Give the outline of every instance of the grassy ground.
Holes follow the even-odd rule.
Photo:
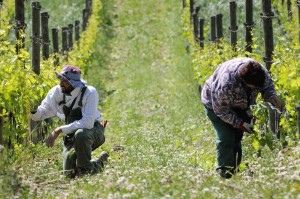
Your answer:
[[[181,19],[181,1],[166,1],[150,0],[146,1],[134,0],[121,1],[103,0],[105,10],[102,14],[105,18],[102,25],[99,29],[99,36],[96,42],[97,50],[93,56],[93,63],[86,78],[89,84],[96,86],[101,96],[101,110],[105,119],[109,120],[106,132],[106,143],[92,154],[96,156],[103,150],[107,150],[110,155],[110,160],[104,172],[94,176],[87,176],[74,180],[67,180],[61,173],[62,168],[61,157],[61,141],[56,142],[54,149],[48,149],[42,145],[30,147],[30,153],[19,159],[14,161],[10,180],[2,181],[7,187],[2,188],[7,195],[0,194],[0,198],[13,197],[14,194],[24,198],[286,198],[297,198],[300,191],[299,174],[299,148],[270,151],[266,149],[262,151],[262,158],[258,158],[245,138],[245,161],[250,161],[250,166],[254,171],[254,177],[249,176],[249,169],[243,168],[241,173],[230,180],[221,179],[214,171],[215,162],[214,135],[210,125],[205,116],[199,98],[197,84],[193,77],[191,60],[185,49],[185,39],[183,35],[183,25]]]

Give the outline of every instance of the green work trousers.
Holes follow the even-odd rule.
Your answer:
[[[242,156],[242,150],[241,141],[243,136],[243,132],[239,129],[235,128],[231,125],[223,121],[215,114],[213,110],[206,107],[205,106],[206,113],[208,117],[211,121],[215,130],[216,136],[216,143],[217,157],[218,167],[217,169],[225,170],[229,170],[233,171],[238,167],[241,162]]]
[[[63,167],[65,175],[70,175],[76,171],[76,170],[80,169],[94,173],[98,172],[103,166],[101,162],[97,159],[92,160],[91,155],[92,151],[102,145],[105,141],[104,133],[104,129],[102,125],[97,121],[92,129],[78,129],[72,138],[67,140],[64,138],[63,160]]]

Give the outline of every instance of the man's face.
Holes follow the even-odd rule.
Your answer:
[[[60,79],[60,85],[62,92],[62,93],[66,94],[70,94],[74,89],[70,83],[69,81],[62,77]]]

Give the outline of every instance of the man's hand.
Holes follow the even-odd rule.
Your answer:
[[[46,141],[47,148],[48,147],[53,147],[54,143],[56,139],[62,131],[60,127],[59,127],[55,129],[49,136]]]
[[[267,100],[269,102],[273,105],[280,111],[282,111],[280,112],[284,111],[285,107],[285,104],[281,101],[279,97],[275,95],[276,96],[273,96]]]
[[[36,113],[39,106],[40,105],[35,105],[32,109],[31,107],[30,113],[31,111],[31,114],[35,114]]]
[[[243,123],[239,126],[239,129],[243,131],[244,132],[251,133],[249,134],[254,134],[255,133],[253,129],[253,126],[250,124],[245,122]]]

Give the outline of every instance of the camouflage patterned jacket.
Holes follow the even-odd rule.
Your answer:
[[[257,89],[259,88],[251,89],[244,86],[246,85],[239,80],[238,70],[241,65],[246,62],[254,59],[248,58],[236,58],[225,62],[218,66],[218,67],[212,76],[206,81],[201,94],[201,100],[204,105],[208,108],[213,109],[216,115],[221,118],[225,122],[230,124],[236,128],[238,128],[243,121],[237,114],[235,110],[245,110],[249,109],[250,105],[254,105],[256,102],[256,98],[259,92],[261,93],[264,100],[276,95],[274,88],[273,82],[267,70],[262,66],[266,74],[266,78],[265,83],[263,88]]]

